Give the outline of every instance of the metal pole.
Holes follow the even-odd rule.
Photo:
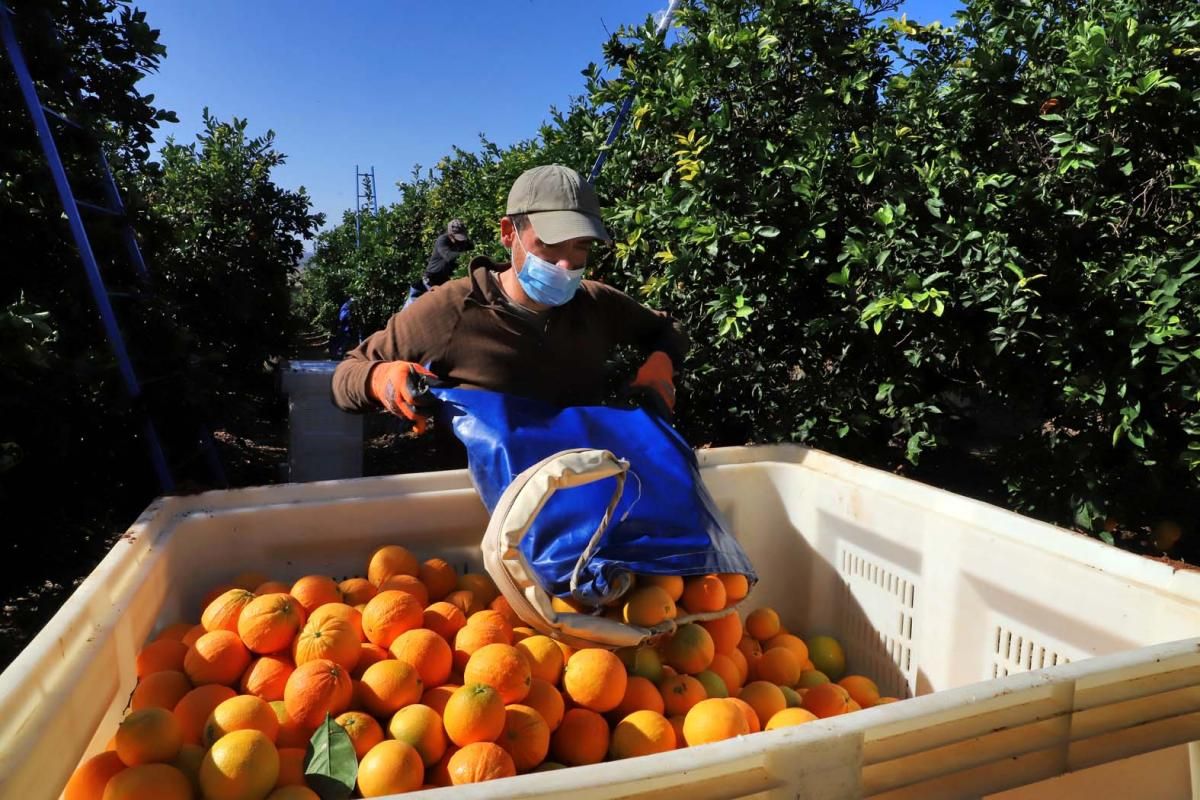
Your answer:
[[[611,147],[617,139],[623,127],[637,90],[637,86],[635,82],[623,101],[611,130],[594,164],[588,179],[589,185],[594,184],[607,158]],[[661,35],[669,26],[672,18],[683,0],[671,0],[669,5],[656,28],[655,35]]]
[[[371,181],[372,193],[373,213],[378,216],[378,188],[375,176],[375,170],[373,166],[371,168]]]
[[[356,248],[361,248],[361,233],[360,210],[360,206],[361,188],[359,184],[359,165],[355,164],[356,180],[356,188],[355,192],[356,202]]]

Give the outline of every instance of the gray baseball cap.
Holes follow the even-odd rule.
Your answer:
[[[576,171],[561,165],[547,165],[533,168],[521,174],[514,183],[508,196],[506,215],[527,214],[538,237],[549,245],[576,238],[588,237],[604,241],[612,241],[602,221],[598,199],[594,190]]]

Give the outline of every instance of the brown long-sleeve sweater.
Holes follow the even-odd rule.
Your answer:
[[[493,273],[506,268],[481,257],[472,261],[468,277],[454,280],[422,296],[348,354],[333,375],[334,402],[346,411],[363,411],[377,406],[369,393],[369,373],[376,363],[399,360],[425,364],[440,378],[453,384],[537,398],[562,406],[597,404],[603,401],[605,392],[605,366],[617,345],[635,345],[647,353],[660,350],[668,354],[678,369],[689,346],[688,338],[669,315],[645,307],[622,292],[598,282],[585,280],[572,301],[539,314],[509,302]]]

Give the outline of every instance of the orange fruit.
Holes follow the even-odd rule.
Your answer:
[[[195,626],[191,623],[185,622],[171,624],[165,628],[155,637],[155,641],[162,640],[168,640],[182,641],[182,638]]]
[[[430,688],[427,688],[421,699],[421,704],[428,706],[440,715],[444,714],[445,706],[456,689],[461,688],[461,684],[443,684],[443,685]]]
[[[697,623],[708,632],[713,640],[715,652],[727,654],[738,647],[743,635],[743,626],[741,620],[736,611],[732,611],[718,619],[702,621]]]
[[[360,795],[365,798],[385,796],[416,791],[422,786],[424,779],[424,766],[418,753],[410,744],[396,740],[384,740],[371,749],[361,760],[358,770],[357,783]]]
[[[342,596],[338,585],[332,578],[322,575],[307,575],[299,579],[293,584],[289,593],[299,602],[306,615],[311,615],[317,608],[327,603],[342,603]]]
[[[787,707],[786,698],[778,686],[767,681],[757,680],[748,684],[740,691],[738,696],[753,708],[759,721],[769,720],[773,715]]]
[[[202,599],[200,605],[201,614],[206,609],[211,602],[229,590],[240,588],[229,583],[225,583],[214,587],[207,592]]]
[[[137,766],[123,770],[110,778],[102,794],[91,797],[106,800],[191,800],[194,792],[188,778],[178,769],[168,764],[154,763]]]
[[[205,747],[210,747],[218,740],[227,734],[240,730],[259,730],[274,744],[277,739],[280,726],[275,712],[265,700],[249,695],[240,695],[222,702],[214,709],[205,725],[202,743]]]
[[[488,645],[495,644],[509,645],[511,641],[511,628],[506,634],[506,627],[490,623],[472,624],[468,619],[468,624],[457,632],[454,639],[453,663],[455,668],[464,671],[470,658],[477,650]]]
[[[690,623],[679,627],[661,648],[664,662],[678,671],[687,674],[695,674],[707,669],[711,663],[715,652],[714,641],[706,629],[695,623]]]
[[[263,655],[253,661],[241,678],[240,687],[242,694],[255,696],[269,702],[283,699],[287,680],[295,669],[293,662],[287,655]]]
[[[802,706],[802,697],[800,693],[791,687],[783,686],[779,686],[785,698],[788,708],[798,708]]]
[[[187,651],[183,665],[185,673],[195,686],[213,683],[231,686],[236,685],[250,663],[250,654],[236,633],[228,630],[219,630],[205,633]]]
[[[531,672],[529,664],[521,650],[511,645],[498,643],[482,646],[471,655],[464,670],[463,679],[466,684],[481,683],[491,686],[497,690],[506,704],[519,703],[528,693],[531,680]]]
[[[193,688],[185,673],[178,671],[162,671],[149,674],[140,680],[134,690],[131,699],[131,709],[136,711],[147,707],[157,707],[172,711],[177,703]]]
[[[221,702],[237,696],[234,690],[226,686],[215,684],[209,684],[194,688],[181,698],[174,708],[173,713],[180,725],[183,743],[201,745],[204,728],[212,712]]]
[[[822,672],[814,669],[803,671],[796,685],[797,688],[810,688],[817,685],[831,682],[828,676]]]
[[[488,608],[484,608],[468,616],[467,625],[492,628],[503,633],[506,642],[511,644],[513,633],[513,626],[508,619],[502,612]]]
[[[443,716],[444,727],[451,741],[461,747],[476,742],[486,741],[491,742],[498,738],[504,727],[506,717],[503,699],[495,689],[485,684],[468,684],[456,690],[447,703]]]
[[[418,576],[427,589],[431,600],[438,601],[456,589],[458,578],[457,572],[454,567],[441,558],[431,558],[419,565]]]
[[[531,682],[530,691],[522,702],[540,713],[547,724],[550,731],[554,731],[560,724],[565,712],[565,705],[562,694],[550,683],[535,677]]]
[[[793,686],[798,682],[801,674],[801,663],[790,649],[783,647],[778,647],[765,651],[755,664],[755,679],[764,680],[778,685]]]
[[[405,632],[422,626],[424,616],[423,607],[411,593],[392,590],[380,592],[366,604],[362,617],[363,633],[370,642],[387,649],[399,635]]]
[[[834,683],[825,683],[812,687],[805,692],[802,699],[802,707],[821,718],[826,718],[847,713],[851,710],[850,706],[851,698],[846,689]]]
[[[859,704],[863,708],[869,708],[878,703],[880,696],[879,688],[871,679],[860,675],[852,675],[843,678],[836,683],[848,692],[852,700]]]
[[[489,605],[488,609],[501,614],[504,618],[515,631],[515,627],[524,625],[524,622],[517,614],[505,596],[499,595]]]
[[[433,631],[423,628],[418,628],[403,633],[392,642],[390,652],[395,659],[408,663],[416,669],[424,686],[429,687],[440,685],[448,680],[453,664],[453,652],[447,641]]]
[[[433,768],[426,771],[426,780],[427,784],[437,787],[449,786],[452,785],[451,779],[449,773],[449,761],[460,748],[451,743],[443,756]]]
[[[378,593],[378,589],[371,582],[364,578],[350,578],[339,582],[338,587],[343,599],[343,602],[351,606],[355,606],[365,604]]]
[[[744,679],[738,666],[730,656],[722,653],[716,653],[708,669],[720,678],[729,693],[736,694],[743,685]]]
[[[423,613],[423,626],[433,631],[451,643],[456,633],[467,624],[467,617],[461,608],[449,602],[435,602],[426,608]]]
[[[296,667],[315,660],[326,659],[338,664],[348,671],[354,669],[361,652],[361,636],[344,614],[324,613],[324,607],[312,614],[293,643],[292,654]],[[348,606],[335,604],[352,611]]]
[[[375,663],[392,657],[388,650],[377,645],[365,641],[360,647],[360,654],[355,666],[351,673],[352,678],[359,679],[365,670]]]
[[[760,642],[771,639],[782,631],[779,615],[772,609],[768,607],[762,607],[750,612],[745,621],[745,629],[749,635]]]
[[[637,587],[657,586],[664,589],[674,602],[678,602],[682,597],[684,590],[684,578],[676,575],[637,575]]]
[[[307,620],[307,624],[314,624],[318,620],[323,620],[331,617],[343,620],[353,628],[360,642],[364,641],[362,626],[362,615],[359,609],[345,603],[327,603],[317,609]]]
[[[496,743],[509,754],[517,771],[526,772],[533,769],[545,759],[549,750],[551,731],[544,717],[534,708],[519,703],[506,706],[506,719],[504,728]]]
[[[374,664],[363,673],[360,689],[360,700],[364,708],[374,716],[385,718],[389,717],[402,707],[419,701],[424,689],[420,676],[415,667],[408,663],[393,659],[388,659]]]
[[[184,662],[188,649],[182,642],[170,639],[160,639],[146,645],[138,654],[136,658],[136,674],[139,679],[156,672],[169,671],[182,671]]]
[[[201,617],[201,623],[207,631],[225,630],[234,632],[238,631],[238,621],[244,608],[255,599],[254,593],[246,589],[234,588],[223,593],[209,603],[204,610]]]
[[[787,708],[776,713],[767,723],[764,730],[773,730],[778,728],[798,725],[819,719],[816,715],[805,709],[801,708]]]
[[[899,702],[900,698],[892,697],[882,697],[873,705],[883,705],[892,703]]]
[[[609,748],[609,727],[605,719],[596,712],[583,708],[574,708],[566,712],[562,722],[551,738],[551,750],[556,761],[569,766],[576,766],[603,762]]]
[[[452,785],[458,785],[475,783],[515,776],[516,768],[510,755],[500,746],[490,742],[476,742],[461,748],[449,760],[447,769]]]
[[[748,727],[750,733],[758,733],[761,729],[761,724],[759,719],[757,713],[751,705],[744,700],[732,697],[727,700],[736,705],[742,712],[746,720]]]
[[[796,657],[802,668],[808,660],[808,647],[801,638],[788,633],[779,633],[762,644],[763,652],[782,647],[791,651]]]
[[[724,573],[716,575],[722,583],[726,593],[727,604],[732,604],[740,601],[747,596],[749,589],[749,583],[746,576],[738,573]]]
[[[447,595],[442,601],[452,604],[461,610],[465,617],[469,617],[475,613],[485,608],[478,600],[472,592],[465,590],[456,590]]]
[[[122,720],[115,737],[116,751],[122,762],[128,766],[135,766],[141,764],[169,762],[177,756],[183,744],[183,732],[179,721],[171,711],[157,707],[149,707],[131,713]]]
[[[278,747],[277,751],[280,763],[279,774],[277,781],[277,792],[279,787],[296,786],[307,786],[304,769],[304,764],[306,756],[306,750],[298,747]]]
[[[846,662],[844,650],[837,640],[829,636],[816,636],[808,639],[809,657],[816,669],[825,674],[833,681],[839,680],[845,674]]]
[[[302,785],[279,785],[271,794],[267,796],[266,800],[321,800],[321,797],[314,791]]]
[[[638,588],[629,593],[628,598],[622,609],[622,620],[628,624],[646,627],[652,627],[675,617],[677,613],[676,604],[666,590],[658,586],[647,586]]]
[[[723,678],[715,672],[710,669],[697,673],[695,677],[704,687],[707,698],[727,698],[729,695],[729,689]]]
[[[243,608],[237,624],[237,632],[247,648],[256,653],[267,654],[282,651],[289,647],[305,621],[305,614],[298,601],[287,593],[272,593],[257,597]]]
[[[551,598],[552,609],[558,613],[589,613],[589,610],[581,603],[573,598],[560,598],[555,596]]]
[[[190,629],[188,633],[184,635],[180,641],[186,646],[190,648],[199,638],[207,632],[202,624],[196,624]]]
[[[734,665],[738,671],[740,678],[739,684],[744,684],[748,677],[749,671],[749,664],[746,657],[741,649],[737,648],[724,654]],[[716,660],[714,654],[714,661]]]
[[[276,785],[280,770],[280,761],[276,746],[259,730],[239,730],[230,733],[217,740],[205,756],[199,771],[199,781],[203,796],[208,800],[239,800],[265,797]]]
[[[624,697],[628,679],[624,666],[615,654],[607,650],[596,648],[587,648],[578,651],[568,660],[563,677],[563,687],[572,701],[578,705],[596,712],[607,712],[617,707]]]
[[[670,721],[658,711],[644,709],[635,711],[623,717],[612,730],[609,752],[610,758],[617,759],[636,757],[670,751],[676,748],[677,744],[675,730]]]
[[[564,663],[564,668],[566,663],[576,651],[573,647],[561,641],[555,640],[556,645],[558,646],[563,655]]]
[[[683,727],[685,720],[685,715],[675,715],[667,717],[667,719],[672,728],[675,739],[675,745],[676,749],[681,749],[687,747],[684,735]]]
[[[723,740],[750,733],[749,725],[745,716],[739,706],[724,699],[705,699],[689,709],[684,722],[684,737],[689,747]]]
[[[280,581],[272,580],[263,583],[259,585],[253,590],[256,596],[262,596],[268,594],[279,594],[277,593],[290,594],[291,584]]]
[[[252,591],[258,586],[271,580],[266,574],[255,571],[244,571],[235,576],[231,581],[233,586],[245,590]]]
[[[656,686],[648,679],[638,676],[629,676],[625,693],[619,705],[613,710],[613,714],[618,721],[637,711],[646,710],[653,711],[661,715],[665,712],[665,707],[663,697]]]
[[[384,732],[378,721],[370,715],[361,711],[347,711],[336,717],[334,721],[345,730],[353,746],[357,758],[361,760],[373,747],[384,739]]]
[[[702,684],[695,677],[688,675],[675,675],[666,677],[660,684],[659,689],[663,697],[665,712],[671,716],[684,715],[697,703],[706,699],[706,693]]]
[[[285,687],[284,702],[288,715],[300,729],[312,731],[324,720],[326,713],[336,716],[348,709],[352,692],[351,679],[342,667],[331,661],[321,659],[307,662],[297,668],[288,679]]]
[[[513,627],[513,645],[527,638],[538,635],[536,631],[528,626],[520,625]]]
[[[619,657],[631,676],[641,676],[655,683],[661,680],[663,675],[663,669],[660,655],[654,647],[648,646],[620,648],[615,654]]]
[[[199,786],[199,771],[206,751],[202,746],[186,743],[182,746],[179,754],[170,764],[183,773],[196,790]]]
[[[564,663],[562,651],[558,647],[555,641],[549,637],[535,634],[527,637],[516,643],[516,648],[522,652],[529,664],[532,677],[538,678],[551,684],[557,684],[562,674]]]
[[[705,575],[686,578],[683,594],[679,602],[686,611],[693,614],[720,611],[726,607],[726,594],[723,582],[715,575]]]
[[[490,577],[482,573],[466,573],[459,577],[457,585],[457,590],[464,590],[472,592],[482,608],[488,608],[494,599],[499,595],[499,591]]]
[[[369,582],[378,587],[384,581],[393,575],[401,574],[415,577],[419,575],[419,564],[414,554],[406,548],[398,545],[390,545],[381,547],[374,552],[370,558],[367,573],[367,578]]]
[[[271,707],[280,723],[280,729],[276,744],[279,749],[290,749],[294,748],[305,749],[315,731],[315,726],[311,728],[302,727],[288,715],[284,701],[270,701]]]
[[[78,766],[72,775],[63,791],[63,800],[95,800],[103,795],[106,786],[113,776],[127,768],[116,752],[106,751],[90,758]]]
[[[748,674],[753,672],[754,666],[763,653],[761,645],[757,640],[747,634],[742,639],[739,643],[737,649],[743,655],[748,667]]]
[[[403,591],[413,595],[418,601],[422,608],[428,605],[430,601],[428,590],[419,578],[410,575],[396,574],[389,577],[379,584],[378,591]]]
[[[405,742],[415,748],[426,768],[437,764],[445,753],[447,742],[442,716],[435,709],[423,704],[412,704],[398,710],[392,717],[388,725],[388,733],[394,739]]]

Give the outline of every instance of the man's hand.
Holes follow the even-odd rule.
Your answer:
[[[370,389],[373,396],[388,412],[410,420],[417,435],[423,434],[428,424],[428,418],[419,408],[432,402],[425,396],[423,391],[426,379],[437,379],[434,374],[419,364],[401,361],[394,361],[375,364],[370,373]]]
[[[655,404],[660,410],[665,409],[666,413],[662,414],[669,421],[673,415],[675,406],[674,367],[669,356],[665,352],[657,351],[650,355],[639,369],[630,387],[636,393],[650,393]]]

